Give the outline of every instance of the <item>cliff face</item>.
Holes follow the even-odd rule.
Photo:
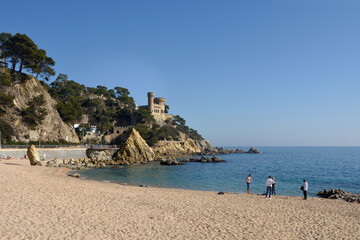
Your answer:
[[[158,156],[166,156],[187,155],[195,155],[203,153],[204,151],[209,149],[213,149],[213,148],[209,142],[204,140],[199,141],[195,141],[189,138],[184,141],[161,141],[157,143],[153,146],[154,153]]]
[[[41,141],[53,141],[66,140],[73,143],[79,143],[79,138],[71,126],[64,123],[61,118],[56,109],[56,101],[51,97],[38,80],[33,77],[28,77],[28,79],[21,81],[12,83],[11,86],[1,86],[1,92],[6,95],[14,97],[12,106],[0,106],[5,109],[6,114],[0,117],[3,120],[9,123],[13,128],[15,134],[12,138],[13,141],[29,142],[30,141],[37,141],[40,137]],[[40,124],[35,127],[31,127],[23,121],[23,117],[20,112],[29,107],[29,102],[36,97],[43,95],[44,99],[44,103],[41,107],[46,111],[46,115]],[[3,74],[8,70],[4,68],[0,68],[0,74]]]

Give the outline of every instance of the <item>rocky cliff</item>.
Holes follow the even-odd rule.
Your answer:
[[[159,159],[163,158],[167,156],[193,155],[217,155],[221,154],[242,153],[260,153],[260,151],[253,147],[246,151],[239,149],[231,149],[220,147],[213,147],[208,140],[194,140],[189,138],[184,141],[160,141],[156,143],[153,147],[154,152]]]
[[[202,153],[204,149],[202,145],[196,144],[194,140],[193,140],[189,138],[184,141],[160,141],[153,146],[154,153],[158,156],[168,156],[187,155],[196,155]]]
[[[6,105],[2,104],[0,108],[6,112],[0,118],[10,124],[14,131],[14,135],[11,140],[16,141],[23,142],[38,141],[40,136],[41,141],[47,141],[58,142],[63,140],[74,143],[79,143],[79,138],[71,126],[64,123],[56,109],[56,101],[49,95],[47,91],[36,78],[23,74],[22,73],[21,79],[13,80],[9,87],[5,85],[0,86],[2,94],[13,98],[11,103]],[[43,95],[42,99],[43,103],[41,107],[43,113],[45,113],[41,123],[36,126],[29,126],[29,124],[24,121],[24,110],[28,109],[31,102],[41,95]],[[0,75],[9,74],[7,68],[0,68]],[[30,109],[28,114],[31,114]]]

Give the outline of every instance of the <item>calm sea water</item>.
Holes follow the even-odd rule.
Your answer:
[[[265,182],[269,175],[274,176],[277,182],[276,191],[278,195],[302,196],[300,188],[303,179],[307,180],[309,184],[308,196],[315,196],[321,190],[326,189],[337,188],[356,193],[360,193],[360,147],[258,147],[262,154],[240,154],[218,155],[228,162],[222,163],[187,163],[177,166],[163,166],[156,162],[143,165],[122,166],[118,169],[109,168],[84,170],[78,172],[85,178],[94,180],[121,183],[132,185],[146,185],[154,187],[173,188],[213,191],[240,192],[246,192],[246,178],[250,172],[254,181],[251,187],[251,192],[261,194],[265,193]]]

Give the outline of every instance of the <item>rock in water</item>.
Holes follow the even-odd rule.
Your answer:
[[[260,153],[260,152],[257,148],[253,147],[251,147],[248,151],[247,153]]]
[[[183,165],[183,164],[182,162],[178,162],[176,159],[170,158],[169,159],[163,160],[160,162],[160,165]]]
[[[135,128],[133,128],[131,133],[125,143],[121,145],[119,150],[114,155],[117,162],[119,164],[127,165],[135,163],[146,163],[155,159],[155,154],[152,149],[147,144],[145,140],[143,139]]]
[[[37,150],[34,145],[30,145],[28,148],[27,155],[30,161],[30,164],[33,166],[40,166],[42,165],[40,161],[40,156]]]

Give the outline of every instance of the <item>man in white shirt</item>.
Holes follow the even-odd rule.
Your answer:
[[[266,190],[267,188],[266,193],[265,199],[269,194],[269,199],[271,199],[271,195],[272,185],[273,184],[276,182],[272,180],[271,176],[269,176],[269,177],[266,181]]]
[[[303,188],[304,200],[308,200],[307,199],[308,183],[307,182],[304,178],[303,182],[303,186],[302,184]]]

